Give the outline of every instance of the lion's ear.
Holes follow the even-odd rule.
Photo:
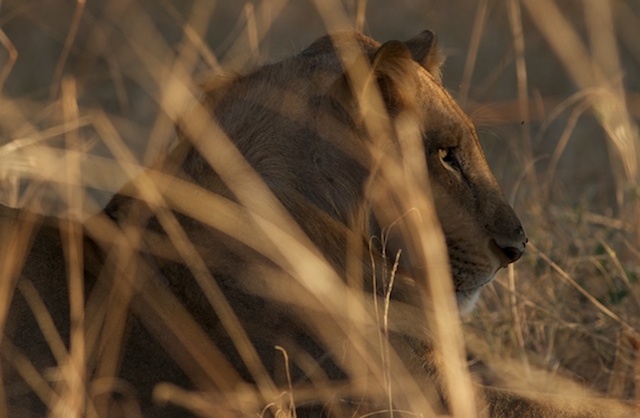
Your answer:
[[[371,65],[373,72],[379,77],[384,76],[394,78],[398,77],[402,78],[411,72],[412,59],[412,54],[407,45],[402,42],[393,40],[385,43],[378,49],[373,57]]]
[[[416,36],[406,41],[405,44],[411,53],[412,58],[434,76],[438,82],[441,82],[441,67],[444,62],[444,56],[439,49],[436,36],[431,30],[425,30]]]
[[[358,112],[359,107],[356,96],[366,100],[371,88],[376,88],[381,95],[387,112],[391,115],[395,114],[411,101],[411,97],[415,94],[415,63],[410,50],[404,42],[396,41],[389,41],[378,48],[371,59],[369,72],[358,82],[352,84],[347,74],[335,84],[333,95],[340,100],[347,109]]]
[[[371,66],[374,77],[377,81],[377,85],[387,108],[387,111],[391,114],[398,110],[411,101],[410,97],[415,94],[414,87],[415,75],[413,69],[415,65],[410,51],[405,43],[398,41],[389,41],[382,45],[374,55]]]

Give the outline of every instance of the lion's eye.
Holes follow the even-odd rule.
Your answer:
[[[455,153],[455,148],[440,148],[438,150],[439,158],[444,167],[456,173],[459,173],[460,167],[457,159]]]

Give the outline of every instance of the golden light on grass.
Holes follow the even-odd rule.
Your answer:
[[[439,416],[430,396],[388,341],[396,329],[409,334],[430,333],[441,356],[447,401],[454,417],[483,416],[474,394],[465,346],[494,364],[511,357],[502,368],[535,387],[560,383],[567,374],[617,398],[638,399],[638,334],[640,262],[639,150],[637,121],[627,102],[634,93],[626,84],[618,42],[640,10],[621,10],[609,0],[578,3],[585,16],[585,35],[580,34],[572,17],[553,0],[512,0],[499,5],[481,0],[463,33],[471,38],[461,65],[460,103],[476,107],[473,85],[496,8],[506,15],[510,47],[504,71],[514,72],[509,100],[480,103],[488,124],[507,125],[507,119],[527,122],[511,128],[522,165],[503,164],[520,179],[507,194],[531,224],[526,226],[533,243],[522,261],[500,274],[495,284],[488,288],[475,314],[461,319],[456,306],[445,242],[433,205],[420,129],[408,115],[388,119],[380,93],[372,86],[371,65],[348,41],[335,43],[354,86],[377,165],[366,192],[376,212],[411,240],[411,254],[384,254],[392,261],[406,256],[420,261],[420,297],[427,308],[419,312],[390,298],[400,273],[381,269],[375,256],[367,267],[353,256],[341,276],[237,149],[202,101],[198,82],[212,72],[214,80],[228,68],[243,71],[277,51],[268,39],[273,31],[287,23],[288,0],[246,2],[238,7],[235,39],[229,39],[224,58],[211,46],[210,23],[232,5],[197,0],[189,7],[161,1],[152,12],[142,2],[118,0],[98,9],[78,0],[70,10],[68,30],[60,37],[61,51],[54,63],[48,98],[12,97],[5,90],[17,62],[31,52],[14,48],[11,31],[0,29],[0,42],[8,55],[0,73],[1,100],[0,201],[8,207],[26,209],[0,219],[0,329],[4,329],[13,298],[23,298],[57,366],[43,371],[6,336],[0,346],[3,377],[9,364],[27,387],[0,384],[0,417],[7,417],[10,397],[28,389],[48,408],[49,417],[101,417],[119,413],[135,417],[143,415],[133,389],[118,376],[130,315],[135,315],[194,385],[190,389],[162,381],[153,391],[154,401],[177,405],[199,416],[226,417],[242,412],[293,418],[299,405],[371,397],[373,412],[344,416]],[[279,386],[267,369],[234,307],[225,297],[203,254],[180,222],[187,218],[233,238],[275,265],[256,270],[252,291],[286,306],[312,328],[334,358],[347,358],[352,382],[332,382],[310,357],[274,346],[287,385]],[[557,200],[564,160],[584,119],[593,116],[606,135],[611,160],[606,163],[620,212],[597,213]],[[49,295],[21,271],[30,251],[29,238],[52,223],[33,213],[53,215],[60,228],[69,305],[68,332],[62,332],[46,302]],[[163,286],[147,259],[154,256],[184,264],[228,335],[256,385],[247,384],[220,347],[168,286]],[[537,67],[526,58],[532,29],[525,20],[530,19],[577,88],[567,97],[534,97]],[[106,77],[115,103],[133,114],[140,110],[137,95],[147,95],[157,108],[144,118],[148,129],[140,129],[136,119],[90,103],[91,83],[72,74],[70,60],[87,53],[84,63],[104,61]],[[316,0],[307,9],[328,32],[349,28],[367,29],[377,6],[364,0],[345,2]],[[223,180],[235,201],[184,179],[177,169],[187,145],[173,133],[176,124]],[[93,196],[113,194],[126,183],[120,193],[139,202],[117,229],[105,214],[94,216],[105,204]],[[361,290],[366,268],[387,291],[383,296]],[[405,139],[397,155],[390,156],[383,141],[395,130]],[[291,382],[292,359],[310,378],[308,383]],[[358,237],[348,235],[347,253],[363,253]],[[154,216],[166,236],[140,228]],[[131,140],[133,132],[146,132],[143,149]],[[552,124],[561,124],[559,138],[544,134]],[[92,289],[85,288],[84,275],[96,276]],[[126,399],[115,410],[111,394]],[[540,152],[538,130],[550,153]],[[270,286],[271,275],[284,282],[283,286]],[[94,50],[82,52],[83,37]],[[97,244],[86,248],[83,233]],[[429,7],[449,9],[455,6],[430,3]],[[548,163],[546,172],[536,171],[541,161]],[[175,39],[168,41],[167,29],[176,30]],[[364,215],[352,221],[355,226],[367,221]],[[386,31],[403,24],[389,21]],[[566,187],[602,187],[577,183]]]

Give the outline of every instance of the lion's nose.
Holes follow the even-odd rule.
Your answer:
[[[494,239],[495,243],[505,257],[505,266],[520,259],[524,252],[528,240],[523,228],[520,225],[516,230],[512,238],[508,239]]]
[[[506,257],[508,261],[508,263],[512,263],[516,261],[521,257],[524,252],[524,250],[519,248],[513,247],[503,247],[505,248],[501,248],[501,250]]]

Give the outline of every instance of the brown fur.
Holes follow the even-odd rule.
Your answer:
[[[427,31],[406,42],[393,41],[383,45],[359,33],[343,33],[319,39],[298,55],[238,77],[204,86],[204,99],[187,111],[179,122],[180,142],[162,163],[124,188],[104,211],[86,224],[85,269],[90,324],[95,340],[87,359],[88,380],[109,375],[109,364],[127,383],[117,402],[102,394],[92,397],[97,409],[117,417],[138,393],[146,416],[183,416],[184,412],[151,405],[152,390],[161,380],[206,391],[213,411],[258,413],[278,390],[268,378],[285,389],[289,378],[294,381],[297,405],[317,402],[317,388],[309,394],[302,389],[318,382],[342,381],[358,375],[356,363],[340,357],[350,330],[341,328],[335,318],[348,304],[345,283],[369,296],[372,275],[392,271],[395,253],[402,251],[389,323],[399,365],[408,367],[429,403],[425,408],[447,409],[447,391],[441,390],[439,362],[430,342],[416,280],[425,272],[409,227],[385,201],[382,165],[403,159],[406,127],[416,125],[429,178],[421,180],[432,193],[437,215],[445,235],[456,298],[461,309],[471,309],[479,292],[499,269],[518,258],[527,241],[517,216],[505,200],[489,168],[471,122],[442,87],[440,77],[441,58],[433,34]],[[49,299],[60,329],[66,328],[65,271],[59,231],[55,224],[39,230],[21,277],[32,280]],[[477,395],[489,416],[609,416],[611,409],[563,400],[540,400],[502,390],[478,388]],[[9,312],[7,338],[41,370],[56,365],[24,302],[17,295]],[[357,383],[353,381],[333,405],[336,413],[352,415]],[[10,411],[21,411],[38,404],[32,394],[25,396],[17,389],[8,395]],[[11,389],[23,386],[9,355],[5,355],[5,381]],[[244,381],[256,384],[261,393],[229,399],[228,393],[242,393]],[[275,345],[281,345],[291,357],[291,370],[285,370]],[[113,312],[134,313],[127,322],[114,320]],[[385,294],[385,282],[380,282],[374,293]],[[325,289],[342,289],[323,299]],[[389,238],[378,243],[371,236]]]

